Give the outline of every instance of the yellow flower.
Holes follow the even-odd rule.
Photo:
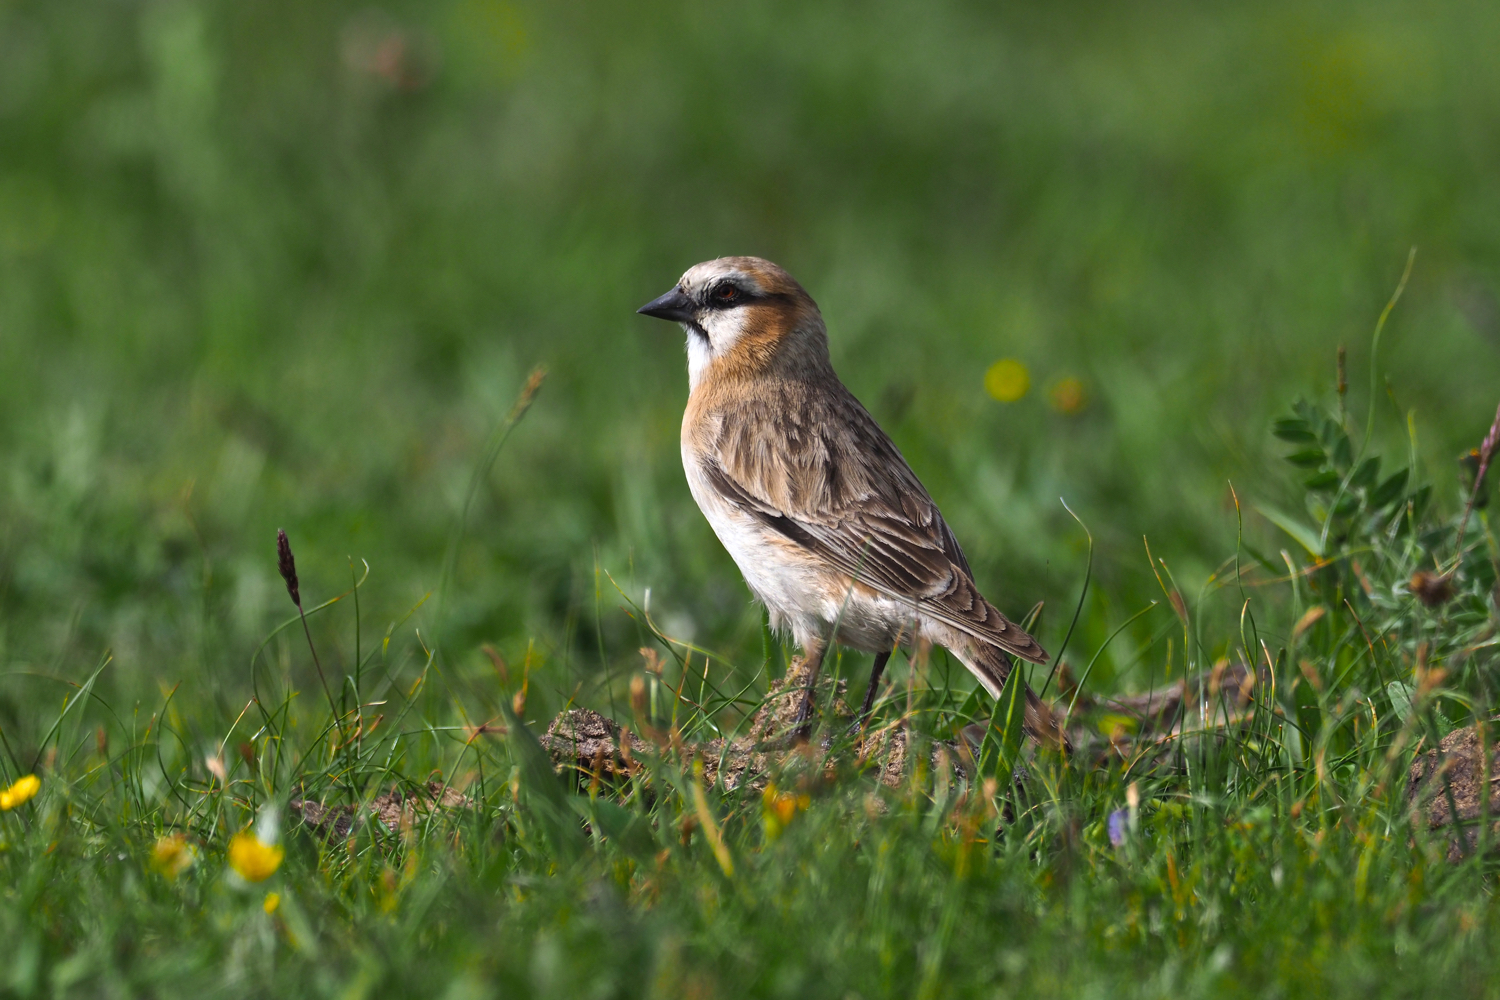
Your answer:
[[[196,859],[196,850],[180,832],[160,837],[153,848],[151,863],[153,868],[164,876],[176,877],[193,865]]]
[[[762,818],[768,839],[775,839],[791,823],[797,812],[807,809],[810,804],[810,798],[807,794],[797,795],[787,792],[780,792],[774,783],[769,783],[763,793],[763,803]]]
[[[1060,380],[1053,385],[1049,394],[1052,407],[1057,411],[1066,415],[1077,414],[1083,410],[1087,402],[1083,384],[1078,378],[1069,376]]]
[[[234,871],[248,882],[257,883],[269,878],[278,868],[284,856],[284,848],[279,845],[269,845],[263,842],[251,831],[245,830],[234,835],[229,846],[229,862]]]
[[[1005,358],[994,363],[987,371],[984,378],[984,385],[988,394],[998,401],[1006,403],[1016,402],[1025,396],[1030,386],[1030,377],[1026,366],[1015,358]]]
[[[40,785],[40,780],[36,775],[31,774],[21,778],[4,790],[0,790],[0,811],[8,811],[30,800],[38,792]]]
[[[269,892],[266,896],[263,902],[263,909],[266,914],[272,914],[276,911],[279,905],[280,899],[279,893],[275,892]]]

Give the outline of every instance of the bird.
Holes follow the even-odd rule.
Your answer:
[[[833,370],[822,312],[807,291],[780,266],[759,257],[729,255],[690,267],[672,289],[636,310],[640,314],[680,324],[685,332],[689,390],[681,431],[681,454],[690,493],[767,613],[771,627],[799,644],[809,671],[793,732],[804,741],[810,733],[814,690],[824,656],[832,642],[876,656],[856,727],[868,723],[881,675],[893,651],[930,643],[948,649],[997,700],[1017,657],[1032,663],[1048,662],[1042,645],[980,594],[967,559],[942,513],[894,443]],[[1046,705],[1027,687],[1023,728],[1043,745],[1059,746],[1065,739]]]

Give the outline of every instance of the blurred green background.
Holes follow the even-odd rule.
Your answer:
[[[948,515],[989,596],[1014,615],[1045,599],[1044,642],[1056,647],[1081,581],[1085,546],[1062,496],[1095,533],[1097,587],[1083,625],[1085,649],[1158,591],[1140,540],[1147,534],[1188,591],[1235,549],[1232,480],[1246,506],[1246,535],[1269,552],[1292,544],[1248,509],[1293,496],[1268,425],[1299,394],[1331,396],[1336,345],[1348,344],[1352,413],[1366,412],[1370,331],[1415,244],[1417,265],[1382,347],[1379,440],[1404,455],[1409,409],[1428,476],[1451,486],[1455,456],[1481,438],[1500,393],[1500,11],[1494,3],[770,3],[345,3],[2,0],[0,26],[0,656],[10,669],[77,675],[113,649],[110,683],[145,691],[196,674],[243,698],[249,652],[290,610],[275,572],[274,531],[289,530],[311,603],[348,587],[351,556],[374,567],[361,599],[369,636],[435,589],[471,474],[532,365],[546,364],[550,378],[478,493],[444,611],[432,600],[412,620],[443,642],[455,671],[489,672],[478,645],[550,665],[553,689],[637,661],[638,634],[601,569],[641,597],[668,630],[760,666],[760,615],[686,491],[676,433],[687,390],[680,333],[632,312],[696,261],[724,254],[767,255],[796,274],[825,310],[837,369],[897,441]],[[1006,356],[1026,365],[1031,391],[1008,405],[986,395],[985,370]],[[319,621],[348,646],[349,616]]]

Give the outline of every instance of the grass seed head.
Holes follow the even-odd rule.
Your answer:
[[[641,675],[636,675],[631,678],[629,692],[630,703],[633,712],[639,720],[649,721],[647,692],[646,681]]]
[[[1487,466],[1500,446],[1500,406],[1497,406],[1496,416],[1480,448],[1482,463]]]
[[[278,569],[286,585],[289,595],[297,607],[301,608],[299,585],[294,558],[286,532],[279,528],[277,536]]]

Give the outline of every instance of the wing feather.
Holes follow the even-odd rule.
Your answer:
[[[849,576],[893,598],[911,601],[926,615],[1031,662],[1046,662],[1046,654],[1033,637],[1009,620],[979,593],[964,555],[939,510],[895,446],[853,396],[836,382],[837,392],[826,387],[784,386],[778,396],[758,401],[756,412],[717,422],[720,432],[700,456],[702,472],[720,495],[790,541],[813,552]],[[788,446],[784,455],[765,452],[766,435],[750,433],[770,420]]]

